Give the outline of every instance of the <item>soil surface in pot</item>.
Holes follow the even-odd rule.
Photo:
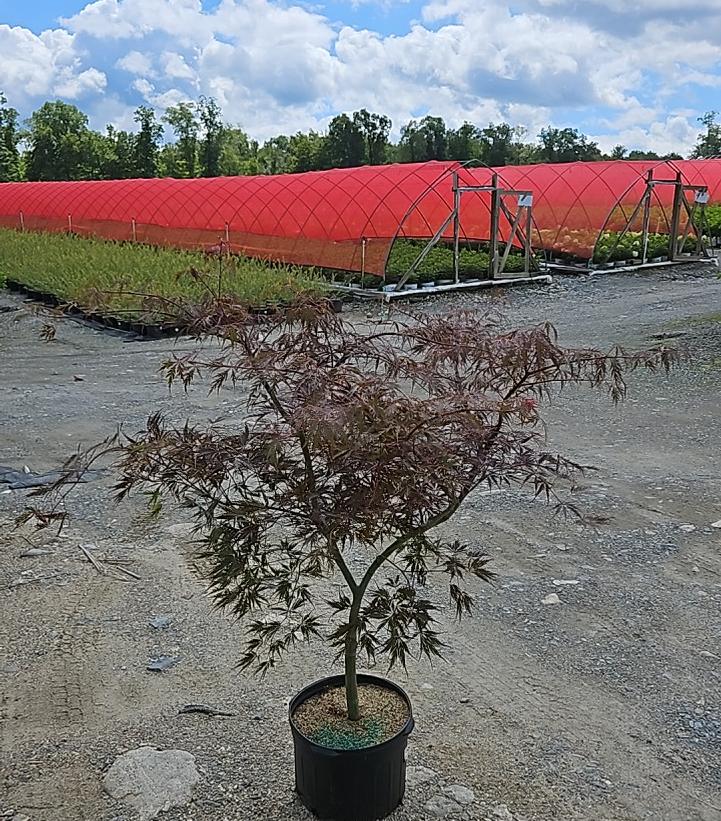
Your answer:
[[[328,688],[304,701],[293,714],[292,719],[295,726],[306,738],[323,747],[349,750],[366,748],[385,742],[401,731],[409,717],[408,705],[397,692],[371,684],[358,684],[360,719],[354,722],[347,719],[345,690],[342,686]]]

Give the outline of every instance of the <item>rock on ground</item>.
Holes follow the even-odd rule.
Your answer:
[[[166,529],[169,534],[175,538],[181,539],[190,537],[195,529],[195,523],[191,522],[186,523],[178,523],[170,526]]]
[[[443,793],[461,805],[467,805],[472,803],[475,799],[475,795],[472,789],[460,784],[453,784],[444,788]]]
[[[160,751],[152,747],[141,747],[119,756],[106,774],[104,784],[106,791],[114,798],[122,801],[134,809],[142,821],[153,819],[161,812],[188,804],[192,800],[193,791],[200,779],[193,754],[182,750],[170,750]]]
[[[406,783],[408,787],[414,787],[435,780],[438,776],[438,772],[432,769],[422,766],[408,766],[406,773]]]
[[[442,795],[438,795],[430,799],[425,806],[425,811],[429,814],[441,818],[448,816],[458,811],[462,808],[457,802],[452,799]]]

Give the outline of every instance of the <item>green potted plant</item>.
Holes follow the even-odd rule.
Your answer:
[[[110,451],[120,477],[115,487],[121,500],[134,490],[148,493],[155,514],[167,499],[193,511],[197,524],[199,569],[216,604],[238,618],[248,637],[241,667],[267,674],[294,645],[321,640],[336,650],[343,671],[311,684],[291,699],[290,718],[296,758],[296,788],[302,802],[318,816],[343,821],[373,821],[390,813],[402,801],[405,787],[405,746],[414,724],[410,700],[397,683],[358,671],[359,662],[404,667],[411,653],[433,659],[444,651],[430,594],[431,581],[444,576],[449,600],[458,619],[473,610],[476,583],[491,580],[488,557],[477,547],[449,538],[443,527],[473,493],[484,488],[516,487],[568,510],[559,493],[582,467],[573,460],[546,449],[541,406],[566,384],[606,389],[615,402],[625,396],[625,374],[640,366],[669,368],[675,356],[665,347],[635,355],[560,347],[551,325],[509,331],[496,317],[473,312],[394,318],[370,328],[333,312],[328,300],[300,301],[281,313],[258,317],[225,298],[195,308],[174,321],[215,344],[197,352],[173,356],[163,367],[168,383],[189,389],[197,377],[205,374],[214,390],[242,384],[246,413],[234,426],[175,424],[156,414],[138,435],[114,438],[83,460],[84,466]]]

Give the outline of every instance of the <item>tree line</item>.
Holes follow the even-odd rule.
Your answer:
[[[168,107],[160,117],[149,106],[140,106],[134,113],[135,130],[127,131],[108,126],[104,133],[90,129],[87,115],[74,105],[60,101],[45,102],[24,123],[0,91],[0,181],[110,179],[164,177],[184,178],[288,173],[386,163],[437,160],[475,160],[491,166],[612,159],[681,159],[679,153],[660,156],[652,152],[630,151],[619,145],[607,156],[600,151],[598,144],[574,128],[544,128],[535,142],[530,142],[524,129],[503,123],[480,127],[468,122],[453,130],[440,117],[429,116],[412,120],[401,128],[398,143],[390,139],[392,123],[387,116],[362,110],[333,117],[325,133],[312,131],[274,137],[260,144],[239,127],[227,124],[215,99],[206,97]],[[704,128],[692,157],[721,156],[721,129],[714,111],[699,119]],[[169,131],[173,139],[162,139]]]

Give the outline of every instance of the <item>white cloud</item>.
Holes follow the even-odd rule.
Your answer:
[[[102,92],[106,88],[107,78],[103,72],[92,66],[85,68],[80,55],[76,49],[73,35],[64,30],[49,30],[37,35],[24,28],[0,25],[0,75],[4,89],[11,100],[20,107],[28,100],[57,96],[73,100]]]
[[[151,57],[138,51],[131,51],[115,62],[116,67],[135,75],[148,76],[153,75],[152,61]]]
[[[173,52],[164,52],[160,58],[160,68],[162,75],[168,78],[189,80],[194,84],[197,80],[197,74],[186,62],[185,58],[180,54]]]
[[[622,129],[612,134],[602,134],[597,137],[600,146],[603,150],[610,151],[615,145],[623,145],[629,148],[642,144],[645,150],[654,151],[660,155],[671,153],[681,153],[678,146],[688,146],[694,143],[698,130],[690,124],[688,118],[683,116],[672,116],[659,121],[655,121],[644,127],[639,126]]]
[[[97,0],[88,4],[77,15],[60,20],[71,32],[85,34],[104,40],[139,38],[155,32],[161,32],[177,39],[178,45],[186,46],[212,36],[212,24],[209,15],[203,15],[201,0]]]
[[[67,69],[61,72],[54,87],[54,94],[71,100],[75,100],[86,94],[95,94],[103,92],[107,85],[107,79],[104,73],[94,68],[90,68],[78,73],[71,72]]]
[[[56,29],[40,34],[0,25],[0,77],[14,105],[25,108],[55,94],[77,101],[91,112],[94,125],[108,110],[108,95],[120,119],[141,100],[160,107],[203,94],[216,96],[230,121],[241,123],[257,139],[325,125],[332,114],[364,107],[391,115],[397,133],[402,122],[431,110],[455,126],[467,119],[480,125],[503,118],[536,134],[545,125],[589,124],[586,129],[601,140],[654,150],[673,141],[675,150],[687,151],[696,139],[696,116],[703,111],[704,94],[721,84],[721,2],[714,0],[600,0],[427,0],[422,9],[422,22],[410,23],[404,35],[388,35],[335,23],[316,11],[287,0],[222,0],[212,12],[204,12],[200,0],[94,0]]]

